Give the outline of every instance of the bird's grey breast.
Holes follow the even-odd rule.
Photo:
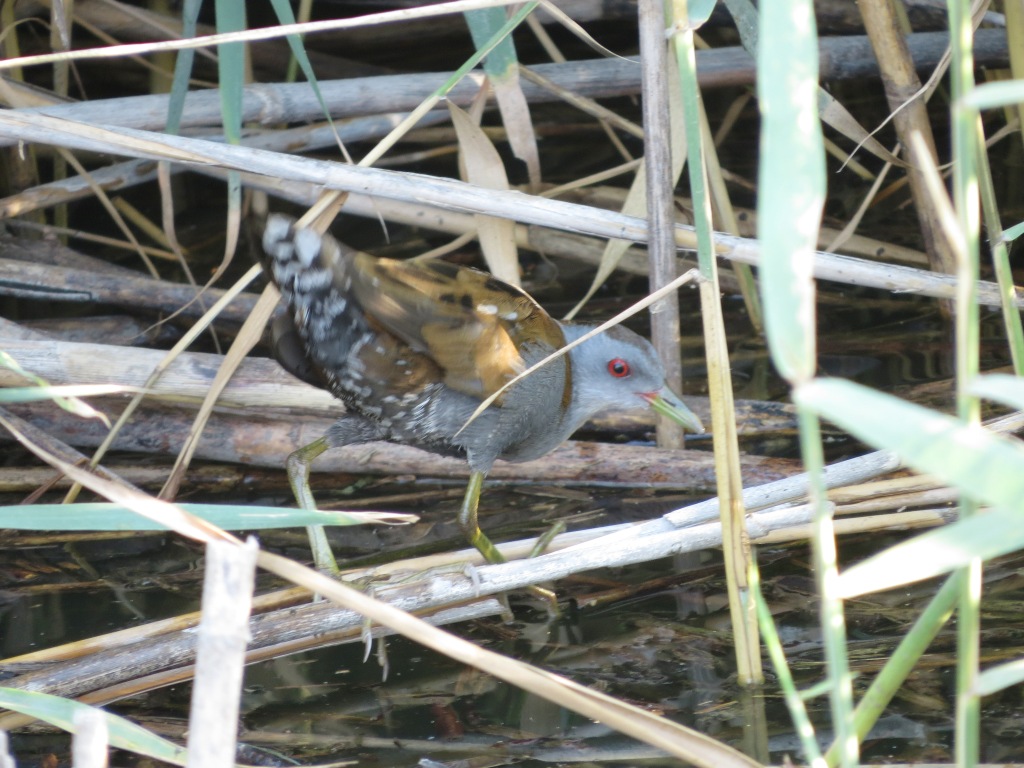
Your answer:
[[[507,461],[518,462],[533,460],[547,454],[567,438],[575,427],[566,423],[567,374],[568,359],[564,356],[545,365],[532,373],[505,392],[494,418],[488,436],[481,435],[489,444],[486,452]],[[525,346],[521,351],[524,363],[529,367],[550,354],[552,349],[545,345]]]

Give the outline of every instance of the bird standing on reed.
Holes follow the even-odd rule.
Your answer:
[[[288,216],[270,216],[262,243],[269,260],[269,272],[289,310],[284,333],[278,333],[277,355],[288,370],[329,390],[345,404],[346,412],[321,438],[291,454],[287,463],[289,479],[301,507],[316,509],[308,481],[311,461],[330,448],[382,440],[408,445],[439,454],[465,457],[472,472],[458,519],[466,538],[491,563],[505,560],[478,525],[478,505],[483,479],[497,458],[516,463],[537,459],[552,451],[593,415],[610,408],[651,407],[670,414],[692,431],[704,432],[700,421],[665,383],[665,372],[650,342],[618,325],[586,341],[512,385],[475,418],[471,418],[482,402],[524,370],[593,329],[592,325],[556,322],[527,293],[486,273],[440,261],[395,261],[353,251],[328,235],[298,227]],[[316,566],[332,568],[334,560],[322,529],[310,529]]]

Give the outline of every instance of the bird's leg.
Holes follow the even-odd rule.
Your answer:
[[[316,504],[309,485],[310,464],[330,447],[327,437],[325,436],[291,453],[286,462],[287,473],[292,490],[300,508],[311,511],[316,511]],[[309,526],[307,529],[315,566],[318,570],[336,574],[339,570],[331,549],[323,526]]]
[[[458,516],[458,523],[469,543],[477,549],[489,563],[498,564],[506,562],[505,557],[501,554],[490,540],[481,530],[478,523],[478,506],[485,473],[472,470],[461,509]]]
[[[478,506],[484,478],[484,472],[472,471],[462,505],[458,517],[458,523],[469,543],[477,549],[489,563],[498,564],[508,562],[505,558],[485,534],[481,530],[478,523]],[[556,594],[549,590],[535,585],[529,587],[529,591],[542,599],[548,604],[555,615],[559,614]]]
[[[542,535],[538,538],[527,557],[531,558],[540,556],[545,552],[553,539],[565,531],[566,527],[565,522],[559,521],[553,525]]]

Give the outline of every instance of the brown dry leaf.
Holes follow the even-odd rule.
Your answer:
[[[862,147],[879,158],[898,167],[905,168],[910,167],[907,162],[896,156],[875,139],[846,109],[843,105],[819,86],[818,93],[818,103],[819,115],[824,122],[857,144],[858,148]]]
[[[513,68],[502,80],[491,80],[495,95],[513,154],[526,164],[530,188],[534,191],[538,190],[541,182],[540,161],[536,138],[528,103],[522,91],[518,70]]]
[[[465,111],[448,101],[448,106],[458,138],[461,159],[469,182],[478,186],[507,191],[509,187],[504,167],[496,150],[491,142]],[[489,269],[497,277],[516,286],[520,284],[517,247],[515,241],[514,221],[479,214],[475,216],[481,247]]]

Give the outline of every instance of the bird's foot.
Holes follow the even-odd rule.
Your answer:
[[[378,664],[381,668],[382,672],[382,682],[387,680],[389,669],[389,662],[387,651],[386,639],[383,635],[376,639],[376,653]],[[363,664],[368,660],[373,650],[374,644],[374,639],[372,630],[373,626],[372,621],[367,617],[362,624],[361,633],[361,639],[364,644],[364,651]]]
[[[474,590],[474,596],[479,597],[481,592],[481,582],[479,572],[475,564],[466,562],[463,566],[462,572],[470,581],[472,583]]]

